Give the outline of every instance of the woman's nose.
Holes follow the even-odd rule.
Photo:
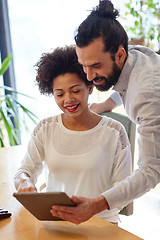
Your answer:
[[[65,102],[68,103],[72,102],[74,98],[73,97],[70,93],[66,93],[65,98]]]

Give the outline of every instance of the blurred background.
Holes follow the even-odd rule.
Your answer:
[[[12,86],[16,87],[17,91],[21,92],[28,95],[33,96],[35,100],[27,98],[21,95],[17,95],[18,100],[38,116],[39,120],[40,119],[57,114],[61,111],[56,105],[53,97],[41,96],[35,83],[35,70],[34,66],[44,52],[48,52],[57,47],[61,47],[66,45],[75,44],[74,39],[74,33],[79,25],[87,16],[92,8],[98,5],[99,0],[83,0],[79,1],[71,0],[22,0],[0,0],[4,16],[8,13],[11,48],[8,54],[12,53],[12,63],[14,78],[14,83]],[[155,29],[159,27],[159,1],[155,0],[138,1],[124,0],[118,1],[112,0],[113,4],[120,12],[119,20],[121,23],[127,30],[130,40],[137,40],[154,48],[158,52],[157,30]],[[112,91],[101,93],[95,90],[88,101],[93,102],[100,102],[105,100],[110,95]],[[29,129],[29,134],[25,131],[21,131],[21,136],[22,142],[28,141],[28,137],[35,125],[30,119],[27,119],[27,125]],[[123,107],[115,110],[125,114]],[[19,115],[21,118],[21,111]]]

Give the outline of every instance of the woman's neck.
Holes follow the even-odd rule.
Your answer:
[[[62,116],[62,120],[63,124],[67,129],[77,131],[84,131],[89,130],[93,128],[99,123],[102,118],[102,117],[90,111],[85,115],[81,116],[75,117],[70,117],[63,113],[61,116]]]

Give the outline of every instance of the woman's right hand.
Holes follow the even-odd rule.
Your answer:
[[[37,189],[35,185],[32,181],[30,177],[27,173],[21,173],[16,176],[14,181],[16,189],[19,192],[37,192]]]

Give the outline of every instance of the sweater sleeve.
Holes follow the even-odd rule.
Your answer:
[[[126,205],[125,201],[119,202],[117,204],[113,205],[114,202],[116,202],[118,198],[117,197],[115,193],[112,198],[112,192],[110,195],[110,191],[113,190],[113,193],[115,189],[119,190],[117,187],[121,181],[124,181],[124,179],[131,175],[132,169],[132,157],[131,153],[130,144],[125,130],[123,126],[118,122],[114,121],[111,127],[113,127],[118,130],[119,134],[119,143],[117,147],[117,152],[116,152],[113,166],[112,171],[112,188],[101,194],[102,195],[105,197],[110,207],[110,209],[116,208],[121,209]]]
[[[42,171],[43,165],[42,163],[44,159],[44,154],[42,132],[42,126],[41,121],[34,130],[31,138],[28,145],[27,151],[22,161],[21,166],[18,170],[17,175],[20,173],[24,172],[28,174],[31,178],[34,183],[35,184],[39,175]]]

